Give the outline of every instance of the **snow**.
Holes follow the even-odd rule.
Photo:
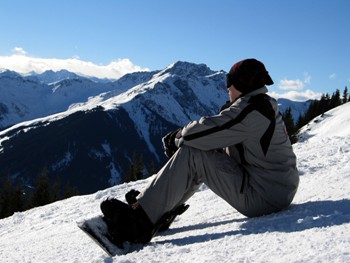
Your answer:
[[[138,246],[127,254],[110,258],[81,231],[76,227],[76,222],[100,214],[99,205],[108,195],[124,200],[124,194],[131,189],[142,189],[150,179],[120,185],[89,195],[75,197],[24,212],[16,213],[11,217],[0,220],[0,262],[7,262],[170,262],[324,262],[350,262],[350,201],[349,196],[350,174],[350,120],[348,103],[324,114],[313,121],[302,131],[301,142],[293,146],[298,159],[298,167],[300,171],[300,187],[290,208],[281,212],[257,218],[247,218],[237,212],[204,185],[188,202],[190,208],[173,223],[171,229],[156,237],[143,247]]]
[[[110,173],[111,175],[109,180],[108,181],[111,186],[115,185],[120,182],[122,182],[122,177],[119,172],[117,168],[116,168],[114,163],[112,161],[108,166],[109,170],[110,168]]]
[[[61,169],[61,168],[69,165],[73,159],[73,155],[68,151],[67,153],[66,151],[64,158],[58,161],[51,166],[52,170],[56,171],[57,170]]]

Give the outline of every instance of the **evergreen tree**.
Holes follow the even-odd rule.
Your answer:
[[[343,92],[343,96],[342,101],[343,103],[347,103],[349,101],[349,97],[348,90],[347,86],[346,86]]]
[[[313,101],[309,106],[309,107],[305,113],[304,115],[304,119],[305,123],[307,123],[311,120],[318,115],[319,110],[320,106],[319,108],[319,102],[317,101]]]
[[[65,189],[61,189],[61,185],[59,180],[57,178],[50,186],[46,168],[44,168],[42,172],[38,176],[35,181],[34,188],[29,191],[21,184],[14,184],[8,175],[0,190],[0,218],[11,216],[15,212],[22,211],[39,206],[45,205],[62,199],[74,196],[80,194],[77,190],[67,184]]]
[[[63,198],[65,199],[69,198],[73,196],[79,195],[79,191],[75,188],[71,186],[67,183],[64,190]]]
[[[324,114],[324,112],[328,111],[330,107],[330,102],[329,95],[327,94],[323,94],[321,97],[319,104],[318,111],[318,115],[323,114]]]
[[[335,93],[334,92],[331,98],[330,104],[330,108],[332,109],[342,104],[342,99],[341,101],[340,92],[338,88]]]
[[[293,143],[296,140],[294,139],[295,127],[294,120],[292,115],[292,111],[290,107],[288,107],[282,115],[282,117],[284,121],[286,128],[287,132],[291,142]]]
[[[136,153],[134,153],[132,159],[131,164],[130,162],[129,170],[127,174],[124,179],[124,182],[127,182],[136,181],[144,178],[144,169],[143,156],[137,157]]]
[[[128,172],[127,173],[124,179],[124,182],[129,183],[127,182],[136,181],[136,178],[134,164],[132,163],[130,163]]]
[[[32,195],[31,197],[29,206],[31,207],[35,207],[44,205],[48,204],[52,201],[49,188],[49,179],[47,173],[47,169],[46,166],[43,170],[42,174],[39,175],[36,179],[35,186],[35,190]]]
[[[304,118],[304,115],[300,114],[296,123],[295,128],[296,132],[298,130],[305,125],[306,125],[306,122]]]
[[[147,170],[148,172],[147,177],[149,177],[158,172],[158,170],[156,164],[154,160],[152,160],[152,161],[148,167]]]
[[[22,211],[23,207],[22,202],[22,192],[20,187],[13,184],[10,178],[11,177],[7,177],[2,190],[0,194],[0,218],[2,218],[10,216],[15,212]]]
[[[50,186],[49,184],[50,200],[48,201],[53,202],[57,201],[61,199],[61,191],[62,193],[61,184],[59,178],[56,178],[52,184]]]

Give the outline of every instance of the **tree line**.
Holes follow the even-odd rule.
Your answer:
[[[339,106],[350,101],[350,97],[346,86],[342,95],[338,88],[331,96],[327,93],[323,94],[322,95],[320,100],[314,100],[304,114],[299,115],[298,119],[295,121],[292,115],[290,106],[286,110],[282,115],[283,120],[284,120],[289,137],[292,143],[297,142],[298,131],[313,119],[318,116],[323,114],[327,111]]]
[[[24,211],[36,207],[45,205],[57,201],[71,197],[79,194],[79,191],[68,185],[63,188],[58,178],[55,180],[50,180],[47,174],[47,169],[43,168],[40,174],[37,176],[33,186],[29,186],[22,183],[15,182],[8,175],[2,184],[3,186],[0,190],[0,219],[11,216],[16,212]],[[142,155],[138,155],[134,153],[127,173],[124,178],[124,182],[129,182],[147,178],[148,177],[157,171],[155,162],[151,162],[147,167],[144,163]]]
[[[133,181],[135,181],[147,178],[157,172],[157,166],[155,162],[151,162],[147,167],[144,163],[142,154],[138,155],[135,152],[132,157],[132,160],[129,166],[129,170],[124,178],[124,182],[127,183]]]
[[[47,175],[46,168],[44,168],[42,172],[38,175],[33,186],[26,186],[22,183],[15,183],[8,175],[3,184],[3,186],[0,190],[0,218],[4,218],[12,215],[16,212],[20,212],[36,207],[41,206],[57,201],[71,197],[79,194],[79,192],[74,188],[68,185],[67,185],[62,189],[61,185],[58,179],[54,180],[51,184]]]

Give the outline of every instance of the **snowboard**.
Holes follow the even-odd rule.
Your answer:
[[[77,223],[78,227],[86,234],[111,257],[113,257],[117,255],[118,254],[124,254],[124,251],[123,242],[121,241],[116,244],[111,242],[108,232],[107,224],[105,222],[102,216],[97,216]]]
[[[116,237],[113,238],[113,243],[108,231],[108,227],[102,215],[90,218],[77,223],[78,227],[86,234],[99,246],[111,257],[118,255],[125,254],[142,248],[144,244],[132,244],[123,240],[116,240]],[[153,237],[160,232],[166,231],[172,223],[177,216],[182,214],[188,209],[189,205],[183,204],[169,212],[164,215],[154,227]]]

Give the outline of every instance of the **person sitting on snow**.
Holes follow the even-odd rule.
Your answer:
[[[148,186],[140,192],[132,189],[126,196],[127,204],[116,199],[110,198],[101,203],[101,209],[110,231],[112,239],[127,241],[134,243],[147,243],[159,231],[167,229],[176,216],[187,209],[185,203],[203,183],[216,194],[222,198],[238,211],[248,217],[256,217],[280,211],[290,205],[298,188],[299,178],[296,166],[296,158],[290,142],[276,101],[267,95],[266,85],[272,85],[273,82],[263,63],[255,59],[245,59],[234,64],[227,75],[227,87],[230,101],[224,105],[218,115],[203,117],[198,121],[194,121],[180,129],[169,134],[162,139],[167,155],[171,157],[155,176]]]

